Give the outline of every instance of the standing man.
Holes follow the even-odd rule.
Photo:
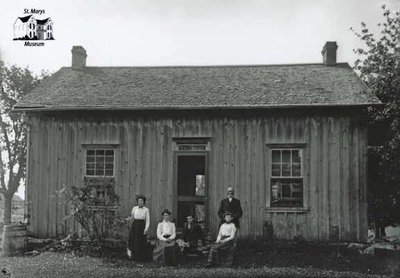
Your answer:
[[[231,221],[235,224],[236,228],[240,228],[239,221],[239,220],[243,214],[240,202],[238,199],[234,198],[234,190],[232,187],[228,187],[227,192],[227,198],[221,200],[220,206],[218,211],[218,215],[221,220],[221,223],[224,223],[224,215],[227,211],[231,213],[233,217],[233,221]]]

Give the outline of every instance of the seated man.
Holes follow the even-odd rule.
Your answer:
[[[234,256],[235,242],[236,226],[232,221],[233,217],[231,212],[224,212],[224,218],[225,222],[220,227],[216,242],[212,245],[207,262],[208,262],[208,266],[212,266],[221,264],[224,260],[228,265],[232,265]]]
[[[202,243],[203,246],[205,244],[204,237],[201,227],[197,224],[195,223],[195,219],[193,214],[188,214],[186,218],[188,220],[187,221],[184,225],[184,227],[182,233],[182,239],[181,239],[177,241],[179,246],[180,246],[181,250],[184,254],[189,253],[197,252],[198,242],[200,239]]]

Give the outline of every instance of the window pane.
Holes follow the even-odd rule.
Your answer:
[[[280,185],[279,181],[271,181],[272,186],[271,187],[271,203],[273,204],[278,202],[278,193],[280,196]]]
[[[110,163],[114,162],[114,157],[112,156],[106,156],[105,161],[108,162],[112,162]]]
[[[205,175],[196,175],[196,182],[195,195],[198,196],[205,196],[205,185],[206,187],[205,180]]]
[[[301,164],[296,164],[298,163],[292,165],[292,176],[301,176]]]
[[[282,176],[289,176],[291,175],[290,170],[290,165],[289,163],[286,163],[282,164]]]
[[[86,169],[93,170],[95,167],[94,163],[87,163],[86,165]]]
[[[103,163],[104,161],[104,156],[96,156],[96,162],[100,162]]]
[[[95,157],[93,156],[87,156],[86,158],[86,162],[94,162],[95,161]]]
[[[280,176],[281,174],[281,165],[279,164],[272,164],[272,176]]]
[[[95,175],[100,176],[104,176],[104,169],[96,169],[95,174]]]
[[[114,167],[113,166],[115,165],[108,163],[105,164],[105,169],[113,169]]]
[[[290,155],[291,151],[289,150],[282,150],[282,162],[290,163]]]
[[[204,145],[193,145],[193,149],[196,150],[206,150],[206,146]]]
[[[95,176],[114,176],[114,149],[92,149],[90,150],[86,150],[86,175]]]
[[[272,160],[273,164],[275,161],[275,163],[279,162],[280,164],[281,160],[281,155],[280,157],[281,151],[279,150],[272,150]]]
[[[281,183],[282,189],[282,196],[280,197],[291,197],[291,189],[290,182],[286,181],[282,181],[282,185]]]
[[[297,197],[301,198],[302,196],[302,183],[299,181],[296,181],[292,182],[292,197]]]
[[[271,206],[280,207],[295,207],[302,206],[303,198],[303,179],[271,179]]]
[[[112,169],[110,170],[105,170],[105,176],[113,176],[113,170]]]
[[[179,145],[179,150],[191,150],[192,148],[192,146],[188,145]]]
[[[195,217],[197,222],[200,223],[200,224],[203,230],[205,228],[206,212],[206,207],[204,204],[204,202],[198,202],[196,203],[195,204]]]
[[[301,163],[301,152],[298,150],[293,150],[292,153],[292,162],[295,163]]]
[[[87,169],[86,171],[86,175],[94,175],[94,170],[91,170]]]

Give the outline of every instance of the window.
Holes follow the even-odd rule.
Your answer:
[[[207,150],[207,145],[205,144],[178,144],[178,150],[183,151],[203,151]]]
[[[114,149],[86,149],[86,176],[110,177],[114,176]]]
[[[201,137],[197,138],[193,137],[195,138],[174,138],[173,140],[175,141],[174,148],[175,151],[200,152],[209,151],[210,149],[210,138],[206,137]]]
[[[298,148],[272,148],[271,151],[270,175],[271,197],[271,207],[303,207],[303,162],[302,149]]]

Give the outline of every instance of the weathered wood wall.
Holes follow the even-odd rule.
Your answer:
[[[71,220],[64,220],[67,209],[55,193],[65,185],[81,185],[84,173],[84,149],[82,144],[119,144],[116,154],[116,189],[121,198],[120,214],[127,215],[135,202],[135,194],[141,193],[148,197],[147,205],[151,214],[151,231],[154,236],[157,222],[161,219],[160,213],[165,207],[174,210],[173,159],[173,137],[211,137],[209,157],[209,196],[210,226],[212,234],[216,232],[218,224],[217,213],[220,200],[225,197],[227,185],[235,185],[235,195],[241,200],[244,214],[241,220],[241,235],[259,235],[263,233],[263,225],[267,219],[272,225],[277,238],[291,238],[298,236],[318,240],[367,241],[366,189],[366,158],[367,136],[365,125],[361,123],[357,114],[345,111],[309,112],[292,110],[288,112],[265,113],[234,112],[218,113],[126,113],[80,114],[72,113],[30,114],[27,192],[30,216],[29,232],[37,236],[53,237],[66,234],[80,228]],[[304,153],[304,210],[268,209],[270,194],[267,159],[267,143],[304,143],[306,147]]]

